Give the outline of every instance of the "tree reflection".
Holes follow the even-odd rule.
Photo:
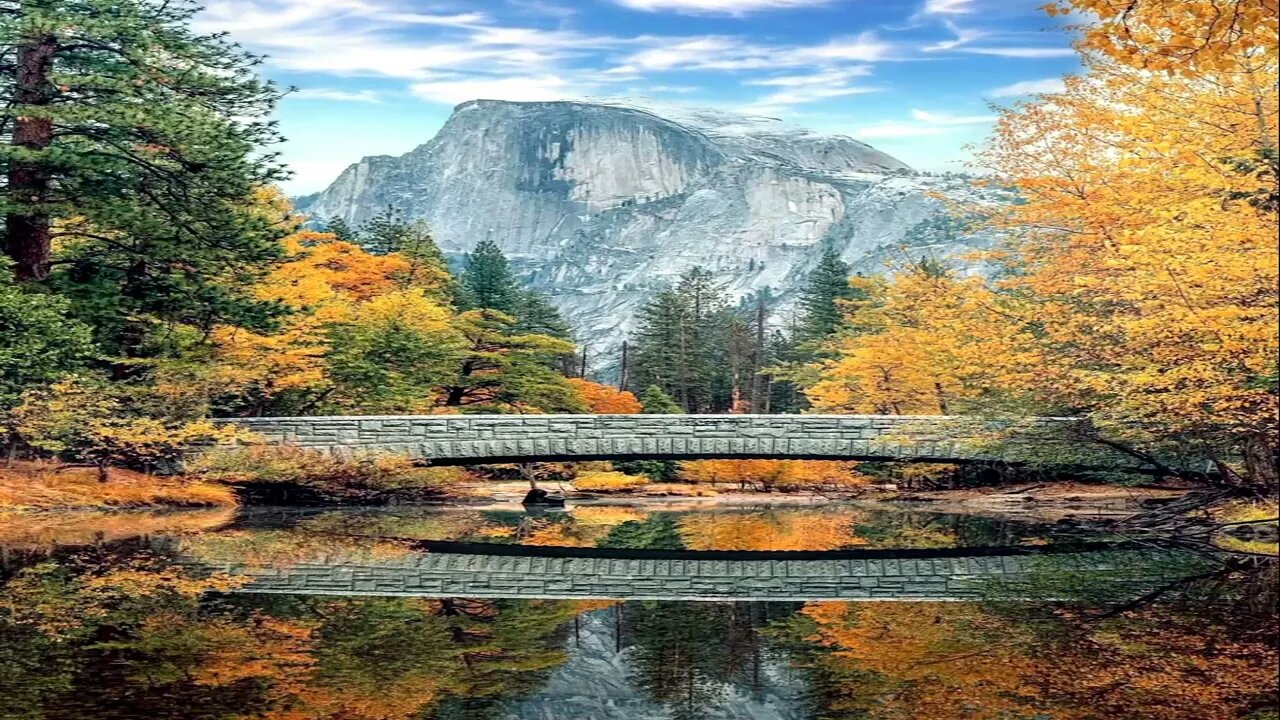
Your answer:
[[[235,584],[231,578],[198,576],[150,555],[93,552],[20,569],[0,590],[0,717],[41,719],[154,718],[232,718],[386,720],[431,717],[485,718],[494,714],[505,701],[540,686],[549,671],[564,661],[565,622],[592,605],[547,601],[484,601],[381,598],[270,597],[217,595]]]

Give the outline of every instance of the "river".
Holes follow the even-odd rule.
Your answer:
[[[1067,526],[851,505],[730,507],[586,504],[548,513],[495,507],[288,509],[101,515],[48,514],[0,524],[0,718],[94,720],[101,718],[339,720],[936,719],[1158,719],[1275,718],[1274,562],[1231,560],[1159,545],[1096,545],[1122,539],[1082,536]]]

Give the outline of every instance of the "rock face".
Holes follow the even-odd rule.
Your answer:
[[[668,720],[681,716],[672,707],[656,702],[638,685],[633,647],[620,647],[612,618],[614,611],[610,608],[581,615],[576,630],[568,640],[569,660],[551,675],[545,686],[523,700],[507,704],[497,716],[503,720]],[[810,716],[803,703],[804,681],[780,658],[768,658],[760,669],[760,689],[756,692],[727,683],[703,692],[711,696],[696,708],[698,716],[712,720],[797,720]]]
[[[457,256],[470,250],[480,239],[493,238],[534,287],[548,293],[590,348],[595,368],[610,365],[616,347],[631,329],[637,304],[693,266],[703,266],[725,279],[727,289],[737,297],[768,287],[785,305],[828,245],[859,271],[874,272],[889,258],[948,253],[985,242],[982,237],[954,237],[936,227],[942,204],[929,195],[971,193],[966,180],[919,176],[897,159],[853,139],[788,129],[775,121],[708,112],[661,116],[639,107],[575,102],[517,103],[481,100],[461,104],[434,139],[401,157],[369,157],[352,166],[303,209],[319,222],[336,216],[356,225],[390,205],[429,222],[444,253]]]

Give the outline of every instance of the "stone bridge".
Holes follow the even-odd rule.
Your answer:
[[[255,594],[546,599],[609,599],[717,601],[740,600],[785,601],[816,600],[871,601],[931,601],[976,599],[990,592],[990,582],[1025,579],[1038,558],[1052,556],[1055,570],[1104,573],[1133,562],[1121,549],[1083,548],[1064,553],[1033,547],[798,552],[660,551],[491,545],[424,541],[419,550],[395,559],[349,561],[337,558],[274,567],[202,560],[203,568],[251,580],[232,592]]]
[[[1084,469],[1097,468],[1150,472],[1150,468],[1130,457],[1080,439],[1078,421],[1067,418],[989,419],[947,416],[762,415],[453,415],[435,416],[270,417],[229,420],[257,434],[264,442],[282,443],[342,454],[381,452],[400,454],[442,465],[536,461],[733,458],[775,458],[886,461],[1031,463]]]

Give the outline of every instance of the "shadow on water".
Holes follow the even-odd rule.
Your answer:
[[[845,507],[679,512],[601,506],[545,516],[466,509],[397,513],[344,510],[242,517],[222,526],[175,527],[138,538],[70,535],[67,545],[8,544],[0,598],[0,718],[91,720],[99,718],[244,718],[361,720],[660,718],[825,719],[990,718],[1189,720],[1276,717],[1275,561],[1146,548],[1058,542],[1053,527]],[[889,570],[961,575],[975,591],[963,601],[925,596],[906,603],[883,598],[689,601],[650,599],[248,593],[245,574],[207,571],[213,559],[277,572],[293,567],[418,569],[454,558],[451,571],[494,577],[494,568],[464,567],[468,555],[536,576],[531,562],[593,563],[582,578],[606,576],[614,563],[680,563],[689,583],[759,564],[812,563],[796,576],[820,584],[874,562],[881,583]],[[845,563],[828,575],[815,570],[830,563]],[[981,575],[994,558],[1002,572]]]

